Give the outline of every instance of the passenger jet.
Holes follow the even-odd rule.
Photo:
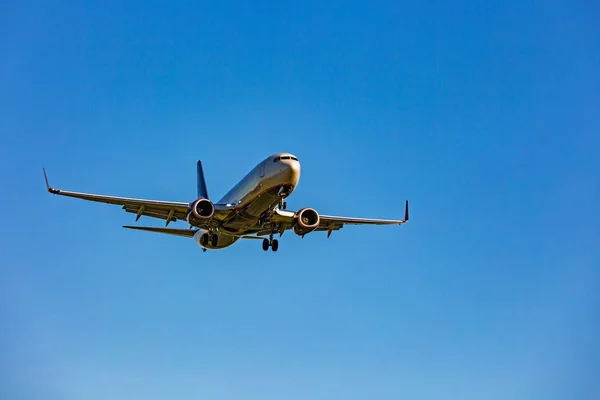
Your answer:
[[[262,241],[262,249],[267,252],[270,247],[275,253],[279,246],[278,240],[273,238],[277,234],[282,235],[287,230],[292,230],[295,234],[303,237],[310,232],[327,231],[327,237],[345,225],[400,225],[408,222],[408,199],[406,202],[404,220],[371,219],[321,215],[314,208],[303,208],[298,211],[286,211],[286,200],[298,185],[300,174],[300,163],[297,157],[288,153],[278,153],[265,159],[254,168],[235,186],[217,202],[213,203],[209,198],[201,161],[197,161],[197,198],[192,202],[176,202],[149,200],[92,194],[55,189],[50,186],[45,169],[44,173],[47,189],[49,193],[122,206],[126,212],[136,214],[136,222],[142,215],[166,220],[166,227],[123,226],[127,228],[193,238],[205,252],[208,249],[221,249],[229,246],[241,239],[257,239]],[[189,229],[180,229],[168,228],[169,222],[184,220],[190,225]]]

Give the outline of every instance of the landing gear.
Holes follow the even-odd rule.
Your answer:
[[[287,208],[287,204],[284,200],[283,197],[282,197],[279,202],[279,209],[284,210]]]
[[[200,240],[200,244],[205,247],[209,244],[209,241],[212,247],[216,247],[218,244],[218,235],[214,234],[205,233],[201,236]]]
[[[209,242],[209,238],[210,240],[208,233],[204,233],[201,237],[200,240],[200,244],[203,246],[207,246]]]
[[[264,251],[268,251],[269,247],[271,247],[272,251],[275,252],[278,250],[278,240],[271,237],[272,238],[268,239],[265,238],[262,243],[262,248]]]

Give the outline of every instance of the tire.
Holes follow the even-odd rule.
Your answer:
[[[278,240],[276,239],[274,240],[273,241],[271,247],[273,252],[276,252],[278,249]]]
[[[269,246],[269,240],[265,238],[263,241],[262,246],[263,250],[266,251],[268,250]]]
[[[211,240],[211,244],[213,247],[217,247],[218,243],[218,235],[212,235]]]
[[[209,237],[207,233],[205,233],[201,236],[200,240],[200,244],[203,246],[207,246],[209,242]]]

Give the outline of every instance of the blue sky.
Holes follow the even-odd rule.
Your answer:
[[[0,397],[10,399],[371,399],[600,399],[600,231],[597,214],[600,197],[600,36],[598,7],[590,2],[432,2],[417,4],[387,1],[348,2],[159,2],[75,1],[56,4],[37,2],[4,4],[0,9],[0,168],[4,230],[0,242]],[[411,200],[411,222],[401,227],[347,227],[333,235],[283,236],[278,253],[264,253],[255,241],[239,243],[225,251],[203,253],[191,240],[121,229],[135,218],[116,207],[46,194],[41,169],[47,167],[52,184],[65,189],[186,202],[195,196],[195,161],[202,158],[210,195],[218,199],[264,157],[279,151],[293,152],[302,162],[301,183],[288,202],[288,208],[313,207],[325,214],[390,218],[401,216],[404,199]],[[143,217],[138,224],[161,224]]]

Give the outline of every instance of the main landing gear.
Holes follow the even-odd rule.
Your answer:
[[[206,246],[210,243],[212,247],[217,247],[218,243],[218,235],[214,234],[205,233],[201,236],[200,241],[201,246]]]
[[[275,252],[278,250],[278,241],[277,239],[273,239],[272,234],[269,240],[266,238],[263,240],[262,247],[264,251],[268,251],[269,247],[271,247],[272,251]]]

